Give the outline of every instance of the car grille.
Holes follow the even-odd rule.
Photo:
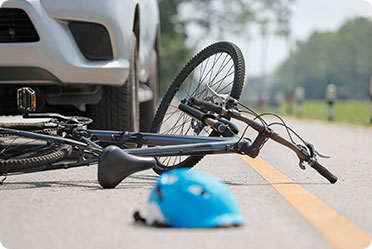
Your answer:
[[[9,8],[0,8],[0,43],[6,43],[29,42],[35,42],[40,40],[38,34],[35,29],[35,28],[27,14],[23,10],[19,9]]]

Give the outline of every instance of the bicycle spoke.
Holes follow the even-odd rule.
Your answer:
[[[218,91],[223,94],[228,92],[223,92],[225,89],[233,84],[233,81],[231,81],[231,82],[227,84],[224,88],[223,88]]]
[[[20,152],[20,148],[31,143],[32,142],[37,140],[31,140],[27,139],[29,140],[28,142],[24,142],[17,145],[14,145],[15,141],[19,139],[19,137],[14,137],[14,138],[0,153],[0,154],[4,154],[6,152],[10,150]],[[24,149],[23,151],[25,151]]]
[[[169,133],[172,131],[182,125],[181,123],[181,125],[177,125],[180,119],[185,115],[186,115],[186,114],[182,112],[179,116],[174,126],[168,130],[164,132],[160,133],[163,134],[175,134],[173,133]]]
[[[216,74],[213,78],[211,82],[207,83],[210,84],[208,85],[212,87],[217,83],[213,84],[214,80],[218,77],[217,76],[223,71],[227,64],[224,63],[220,65],[219,69],[218,69]],[[206,91],[208,90],[204,89],[201,92],[194,94],[193,95],[198,97]],[[225,63],[226,58],[225,56],[223,63],[224,61]],[[232,59],[230,58],[228,62]]]
[[[196,91],[198,90],[201,85],[201,83],[202,81],[203,83],[205,78],[204,78],[200,80],[199,79],[199,83],[197,89],[195,89],[195,91],[190,95],[193,96],[194,96]],[[208,72],[209,73],[212,69],[213,71],[214,66],[216,65],[222,55],[222,52],[221,55],[218,59],[217,61],[215,61],[211,68]],[[223,64],[226,59],[227,55],[226,55],[224,60],[221,65],[223,65]],[[219,73],[219,69],[217,72],[217,76]]]
[[[218,87],[214,89],[217,91],[219,91],[219,88],[226,79],[230,76],[234,74],[234,71],[230,73],[231,69],[233,69],[233,65],[232,65],[229,70],[223,78],[215,83],[216,84],[211,85],[211,87],[218,84],[219,83]]]
[[[226,50],[222,49],[214,53],[213,52],[199,60],[198,64],[193,65],[186,69],[184,78],[180,78],[178,85],[175,85],[173,98],[167,107],[163,118],[160,122],[159,134],[169,134],[189,136],[210,136],[213,129],[208,126],[203,125],[200,121],[188,115],[184,112],[178,109],[178,102],[192,98],[198,98],[207,101],[215,102],[216,97],[207,90],[206,84],[218,93],[231,94],[233,88],[235,83],[234,80],[237,69],[241,70],[236,61],[236,54],[232,55],[231,50]],[[192,167],[195,163],[193,160],[189,161],[188,160],[197,156],[192,156],[179,155],[175,156],[163,156],[158,158],[159,166],[165,170],[180,167],[188,167],[188,161]],[[226,46],[232,46],[227,44]]]
[[[182,113],[177,109],[178,110],[174,112],[168,117],[166,117],[168,118],[161,123],[163,124],[164,123],[171,118],[172,118],[173,115],[177,113]],[[167,115],[169,114],[164,114]]]

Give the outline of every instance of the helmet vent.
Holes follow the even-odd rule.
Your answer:
[[[172,174],[168,175],[164,175],[161,180],[161,183],[165,185],[165,184],[169,184],[170,185],[176,183],[178,180],[179,179],[178,176],[174,175],[170,175]]]
[[[203,196],[204,198],[208,198],[210,197],[209,193],[208,193],[199,185],[190,185],[188,189],[190,193],[191,193],[198,196]]]

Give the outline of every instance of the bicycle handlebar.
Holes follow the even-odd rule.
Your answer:
[[[195,108],[183,103],[180,103],[178,107],[179,109],[192,116],[201,121],[204,125],[208,125],[209,124],[205,123],[207,119],[208,118],[215,118],[214,115],[205,113]]]
[[[199,107],[208,111],[211,111],[218,114],[223,114],[225,111],[227,114],[227,110],[225,109],[221,106],[219,106],[210,102],[205,101],[196,99],[197,98],[191,98],[190,100],[191,104],[193,104],[199,106]]]
[[[295,152],[299,158],[301,162],[305,161],[321,175],[326,178],[329,182],[333,184],[337,181],[337,177],[324,167],[317,162],[313,147],[310,143],[305,146],[297,145],[274,132],[269,128],[263,124],[249,118],[240,115],[235,112],[231,112],[222,106],[219,106],[210,102],[205,101],[191,98],[190,103],[199,107],[202,109],[216,113],[222,115],[228,114],[232,117],[239,120],[244,122],[250,126],[254,129],[259,132],[259,136],[255,140],[260,140],[258,144],[253,143],[257,148],[257,152],[251,155],[249,153],[247,154],[254,157],[258,155],[258,151],[267,138],[269,138],[287,147]],[[255,148],[250,151],[256,151]]]
[[[333,184],[337,182],[338,178],[334,175],[328,170],[320,164],[315,160],[311,160],[308,164],[313,168],[321,175],[326,178],[329,182]]]

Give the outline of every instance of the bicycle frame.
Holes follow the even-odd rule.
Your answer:
[[[124,150],[130,154],[141,156],[151,156],[155,157],[162,156],[197,155],[206,154],[228,153],[237,152],[232,148],[247,142],[245,139],[239,141],[240,137],[236,136],[230,137],[207,137],[191,136],[169,135],[149,133],[119,132],[106,131],[88,130],[88,135],[96,137],[102,142],[109,142],[122,141],[121,144],[126,143],[135,143],[140,146],[144,144],[152,147],[144,148],[126,149]],[[153,147],[155,146],[162,146],[160,147]]]
[[[111,131],[91,130],[86,130],[88,137],[92,137],[102,142],[121,145],[128,144],[137,144],[140,148],[122,149],[126,152],[133,155],[150,157],[171,156],[201,155],[210,154],[237,153],[242,147],[248,143],[247,139],[242,139],[236,135],[232,137],[210,137],[188,136],[170,135],[147,133]],[[5,128],[0,128],[0,131],[16,134],[28,138],[32,138],[50,142],[57,142],[69,144],[77,147],[79,151],[88,150],[96,152],[101,152],[102,148],[97,144],[90,140],[84,137],[79,141],[67,138],[29,132]],[[43,166],[36,169],[26,170],[22,172],[10,173],[9,175],[35,172],[58,169],[66,169],[75,167],[86,166],[97,163],[98,157],[85,159],[81,157],[75,162],[62,162],[47,166]],[[150,147],[140,147],[147,144]]]
[[[305,159],[304,152],[295,145],[284,139],[270,129],[259,123],[244,116],[239,115],[233,117],[249,125],[259,133],[252,143],[248,139],[233,135],[229,137],[212,137],[171,135],[152,133],[94,130],[86,130],[86,135],[94,140],[106,143],[119,145],[132,144],[136,144],[138,148],[122,149],[126,152],[133,155],[150,157],[171,156],[181,156],[214,154],[235,153],[246,154],[253,158],[257,156],[261,147],[269,138],[293,150],[301,159]],[[79,148],[79,151],[88,150],[99,152],[103,150],[98,144],[85,137],[81,137],[81,141],[60,137],[4,128],[0,128],[0,130],[29,138],[33,138],[50,142],[57,142],[69,144]],[[46,169],[54,169],[75,167],[87,165],[97,162],[97,158],[87,160],[82,158],[80,154],[80,161],[68,164],[64,163],[60,163],[53,166],[45,166]],[[143,149],[143,145],[149,145]]]

